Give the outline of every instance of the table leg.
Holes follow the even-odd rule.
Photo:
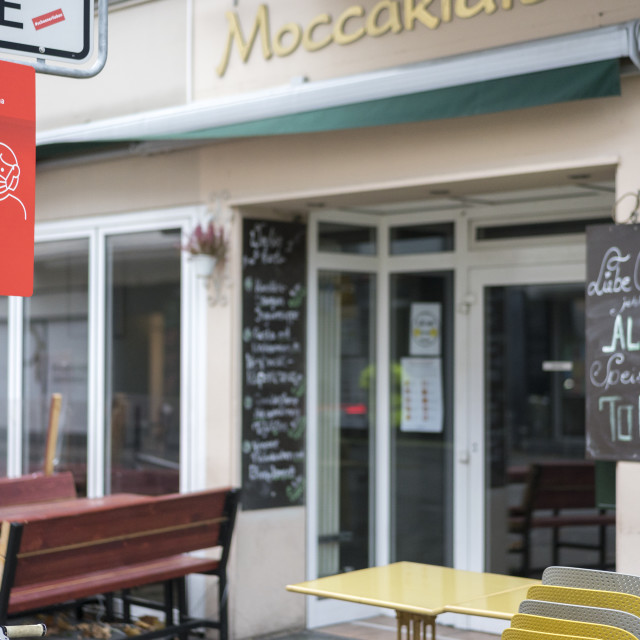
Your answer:
[[[396,611],[397,623],[397,640],[403,640],[402,633],[403,628],[406,627],[406,640],[428,640],[427,635],[427,627],[431,628],[431,636],[430,640],[436,640],[435,631],[435,626],[436,616],[431,616],[411,613],[400,611]]]

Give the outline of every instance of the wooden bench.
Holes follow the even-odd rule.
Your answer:
[[[509,532],[519,534],[520,538],[508,551],[522,555],[521,572],[522,576],[530,576],[533,570],[531,566],[531,536],[534,529],[546,528],[552,531],[552,565],[559,565],[559,552],[561,548],[571,548],[598,551],[597,568],[605,569],[606,562],[607,527],[615,524],[615,514],[596,507],[595,468],[593,463],[588,461],[535,463],[531,465],[526,476],[524,494],[522,504],[509,510]],[[597,527],[598,539],[596,543],[564,540],[560,538],[560,530],[566,527]]]
[[[165,600],[157,606],[165,611],[166,629],[146,633],[138,637],[146,639],[183,634],[194,628],[219,628],[221,640],[226,640],[228,633],[226,570],[239,496],[239,490],[224,489],[146,498],[143,502],[123,506],[94,508],[87,512],[53,516],[34,516],[14,521],[3,521],[0,531],[0,556],[4,559],[0,592],[0,625],[14,615],[29,613],[67,603],[72,604],[104,594],[113,594],[149,584],[164,583]],[[215,575],[218,579],[219,620],[188,618],[184,596],[184,578],[191,574]],[[194,556],[190,552],[214,548],[219,547],[219,558]],[[174,619],[173,586],[178,586],[178,620]]]
[[[0,507],[72,499],[77,497],[76,489],[72,472],[65,472],[47,476],[43,473],[35,473],[15,478],[0,478]]]

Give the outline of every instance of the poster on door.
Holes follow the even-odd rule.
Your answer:
[[[410,311],[410,321],[409,354],[412,356],[440,356],[441,350],[441,318],[442,312],[440,303],[412,303]]]
[[[401,419],[400,430],[406,432],[440,433],[443,429],[443,403],[442,362],[441,358],[417,358],[410,357],[401,359],[402,374],[401,381]]]

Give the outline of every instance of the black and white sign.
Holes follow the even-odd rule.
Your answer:
[[[586,345],[586,393],[587,401],[586,450],[591,458],[605,460],[640,460],[640,225],[594,225],[587,230]]]
[[[76,62],[86,61],[91,56],[94,15],[94,0],[0,0],[0,51],[15,55]]]
[[[306,225],[260,220],[245,220],[243,231],[243,401],[242,451],[243,509],[258,509],[298,505],[303,504],[305,492],[304,471],[306,424],[305,314],[306,306]]]

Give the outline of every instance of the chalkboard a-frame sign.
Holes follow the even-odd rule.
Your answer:
[[[243,223],[242,342],[243,368],[242,401],[242,469],[243,509],[248,510],[300,505],[304,503],[306,375],[305,363],[306,303],[306,225],[295,223],[245,219]]]
[[[587,228],[586,341],[586,449],[589,457],[602,460],[640,460],[640,225],[595,225]]]

